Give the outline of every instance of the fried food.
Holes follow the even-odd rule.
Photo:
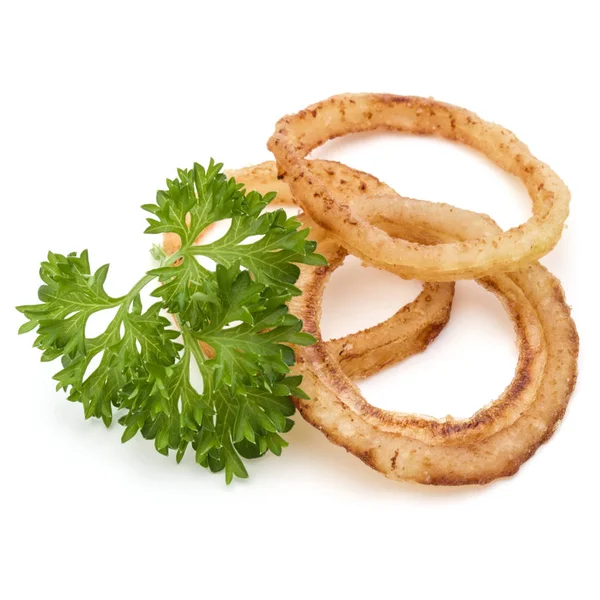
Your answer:
[[[546,165],[533,156],[525,144],[519,141],[513,133],[498,125],[484,121],[473,113],[461,108],[425,98],[384,94],[343,94],[315,104],[296,114],[282,117],[267,145],[276,158],[280,175],[290,186],[294,198],[313,221],[330,234],[351,253],[369,262],[392,270],[404,277],[432,281],[451,281],[478,277],[515,270],[531,263],[551,250],[558,241],[569,212],[570,193],[559,177]],[[338,192],[339,179],[334,185],[323,179],[306,158],[311,151],[329,140],[347,134],[380,129],[437,136],[466,144],[479,151],[504,170],[519,177],[526,187],[532,200],[533,215],[526,223],[507,231],[495,230],[489,234],[431,245],[390,236],[385,230],[365,218],[356,207],[344,200]]]
[[[518,337],[519,359],[514,379],[500,398],[467,419],[440,419],[381,410],[370,405],[342,370],[336,357],[330,353],[322,341],[311,347],[298,349],[298,372],[304,376],[303,385],[311,400],[298,400],[297,405],[302,415],[335,443],[344,447],[373,468],[394,479],[441,485],[483,484],[514,473],[555,430],[563,416],[575,384],[577,372],[578,336],[559,281],[537,262],[528,267],[508,274],[501,274],[479,279],[479,283],[499,296],[513,321]],[[371,176],[359,173],[357,177],[378,193],[369,199],[362,213],[391,236],[421,244],[444,243],[474,235],[483,237],[497,234],[501,230],[489,217],[445,205],[403,198]],[[337,241],[325,238],[318,245],[330,261],[329,266],[316,269],[303,268],[299,284],[305,293],[292,301],[291,310],[304,321],[305,330],[320,339],[320,304],[325,284],[330,274],[339,265]],[[351,204],[357,201],[345,196],[344,201]],[[342,189],[335,192],[343,197]]]
[[[350,379],[365,376],[425,348],[447,322],[453,294],[453,283],[424,284],[423,294],[387,321],[362,332],[327,342],[322,341],[319,325],[323,290],[331,273],[342,264],[348,250],[306,214],[299,217],[311,230],[311,236],[330,263],[327,267],[302,266],[298,285],[304,293],[292,300],[290,308],[304,323],[304,329],[319,340],[313,347],[296,347],[296,372],[303,375],[303,387],[311,400],[294,399],[301,415],[325,435],[389,478],[438,485],[483,484],[512,474],[551,436],[563,417],[577,377],[578,336],[559,281],[537,262],[511,273],[500,273],[477,280],[501,299],[514,324],[518,341],[519,357],[514,378],[501,396],[468,419],[435,418],[383,410],[370,405]],[[312,173],[334,190],[341,203],[394,239],[424,247],[432,247],[498,235],[500,228],[487,216],[446,205],[404,198],[376,178],[332,161],[307,161]],[[282,205],[295,201],[289,186],[277,178],[275,163],[267,163],[229,173],[239,181],[261,192],[277,189]],[[404,275],[403,267],[391,266],[380,258],[368,263]]]

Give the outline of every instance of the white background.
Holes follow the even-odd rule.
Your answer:
[[[2,598],[324,598],[463,598],[598,597],[598,381],[597,262],[598,174],[598,32],[590,3],[343,2],[321,2],[212,2],[5,2],[0,11],[0,186],[3,233],[1,348],[2,356],[0,541]],[[187,460],[178,466],[140,438],[121,446],[119,425],[107,431],[99,422],[84,421],[81,406],[68,403],[50,380],[58,366],[39,363],[32,336],[15,335],[22,318],[12,307],[36,301],[38,266],[48,249],[64,252],[89,248],[93,267],[110,261],[108,292],[123,293],[148,265],[149,236],[143,236],[144,216],[140,208],[176,169],[213,156],[232,169],[271,158],[265,144],[277,118],[345,90],[427,95],[466,107],[513,130],[566,181],[572,192],[572,213],[560,245],[542,262],[562,279],[581,335],[580,381],[558,433],[514,477],[482,488],[438,489],[391,482],[330,443],[298,416],[284,455],[250,463],[250,480],[225,486],[222,475],[213,476]],[[516,360],[513,330],[497,299],[468,282],[459,284],[451,323],[427,352],[360,384],[368,399],[377,406],[430,414],[466,416],[500,394],[511,378]],[[370,135],[333,143],[317,153],[374,173],[404,195],[447,202],[493,215],[504,228],[524,221],[531,212],[522,187],[470,151],[445,142],[388,135]],[[420,285],[350,263],[335,274],[325,296],[324,334],[346,334],[387,317],[417,294]]]

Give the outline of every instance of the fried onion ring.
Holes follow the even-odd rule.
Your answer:
[[[329,98],[295,114],[282,117],[267,145],[276,158],[280,174],[288,183],[296,200],[317,224],[333,236],[350,252],[366,260],[388,268],[406,278],[416,278],[429,281],[449,281],[479,277],[501,272],[513,271],[529,264],[549,252],[557,243],[569,212],[570,193],[559,177],[546,165],[533,156],[527,147],[509,131],[498,125],[484,121],[467,110],[430,99],[386,94],[344,94]],[[312,150],[329,140],[346,134],[381,129],[438,136],[464,143],[481,152],[502,169],[520,178],[525,185],[532,200],[533,215],[526,223],[505,232],[495,229],[468,239],[454,240],[432,245],[392,237],[383,229],[371,223],[351,204],[343,200],[338,191],[339,180],[334,187],[324,181],[312,168],[312,163],[305,158]]]
[[[390,478],[437,485],[485,484],[498,478],[511,475],[552,435],[562,418],[575,384],[577,372],[578,336],[559,281],[537,262],[528,267],[512,273],[488,277],[478,281],[499,296],[508,310],[517,330],[520,355],[516,376],[503,395],[468,419],[440,419],[381,410],[368,404],[354,384],[344,374],[337,360],[321,341],[311,347],[298,349],[297,371],[304,376],[303,385],[311,400],[297,400],[296,404],[302,415],[335,443],[344,447],[372,467]],[[443,205],[402,198],[388,188],[387,194],[370,199],[369,210],[374,222],[393,236],[401,236],[419,243],[446,242],[451,239],[462,240],[464,235],[493,235],[500,229],[489,217]],[[316,269],[303,268],[299,284],[304,293],[292,301],[291,310],[304,321],[305,330],[320,340],[319,324],[322,294],[327,278],[338,265],[336,243],[331,240],[321,243],[318,249],[330,258],[330,266]],[[427,230],[429,215],[433,225]]]

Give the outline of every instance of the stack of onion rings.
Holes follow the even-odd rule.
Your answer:
[[[304,322],[304,329],[319,341],[312,347],[296,347],[296,371],[304,376],[303,385],[311,400],[294,399],[302,417],[370,466],[392,479],[439,485],[483,484],[513,474],[553,433],[563,417],[576,382],[579,340],[560,282],[536,261],[552,249],[560,237],[569,209],[570,193],[559,177],[508,130],[482,120],[467,110],[429,99],[381,94],[347,94],[333,97],[279,121],[268,145],[278,160],[228,173],[250,190],[278,192],[278,203],[299,205],[304,212],[299,216],[330,263],[327,267],[302,267],[298,285],[304,293],[291,301],[291,311]],[[437,418],[393,412],[372,407],[351,380],[367,376],[426,348],[446,324],[450,313],[456,279],[474,279],[500,298],[516,328],[519,357],[514,378],[501,396],[467,419]],[[306,159],[309,152],[326,141],[345,134],[378,129],[440,136],[468,144],[523,181],[533,201],[533,217],[521,226],[503,232],[490,217],[443,204],[401,197],[374,177],[336,162]],[[326,281],[350,252],[369,264],[407,278],[426,280],[421,295],[382,324],[338,340],[323,341],[320,329],[321,301]],[[167,239],[164,246],[174,248],[175,241]]]

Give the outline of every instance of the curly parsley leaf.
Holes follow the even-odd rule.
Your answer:
[[[159,246],[152,251],[160,266],[148,272],[126,295],[114,299],[104,289],[108,265],[91,272],[87,251],[66,256],[50,253],[41,266],[40,304],[17,307],[28,320],[20,329],[20,334],[38,328],[35,346],[41,349],[44,362],[60,358],[63,368],[54,376],[58,389],[66,390],[70,401],[83,403],[85,418],[98,417],[109,427],[116,409],[124,429],[122,440],[127,441],[137,434],[153,441],[157,451],[166,455],[173,450],[179,463],[190,446],[198,464],[215,472],[224,470],[227,484],[235,477],[248,477],[244,461],[271,452],[278,455],[287,444],[281,436],[292,428],[293,397],[306,397],[300,388],[301,378],[290,373],[295,359],[292,345],[312,344],[315,339],[301,331],[302,323],[288,311],[287,302],[300,291],[294,286],[300,273],[297,264],[325,265],[296,218],[288,218],[283,210],[263,212],[275,195],[246,192],[242,186],[222,173],[222,165],[211,160],[208,169],[196,164],[190,170],[179,170],[177,179],[167,181],[167,189],[158,192],[155,203],[142,206],[149,213],[147,233],[173,233],[180,237],[180,249],[169,258]],[[86,325],[91,314],[110,308],[117,311],[104,332],[97,337],[86,337]],[[231,220],[226,234],[211,244],[193,245],[208,226],[226,219]],[[157,301],[143,312],[140,292],[153,281],[160,283],[150,294]],[[214,260],[214,271],[200,265],[198,255]],[[193,371],[200,372],[202,386],[193,383]]]

